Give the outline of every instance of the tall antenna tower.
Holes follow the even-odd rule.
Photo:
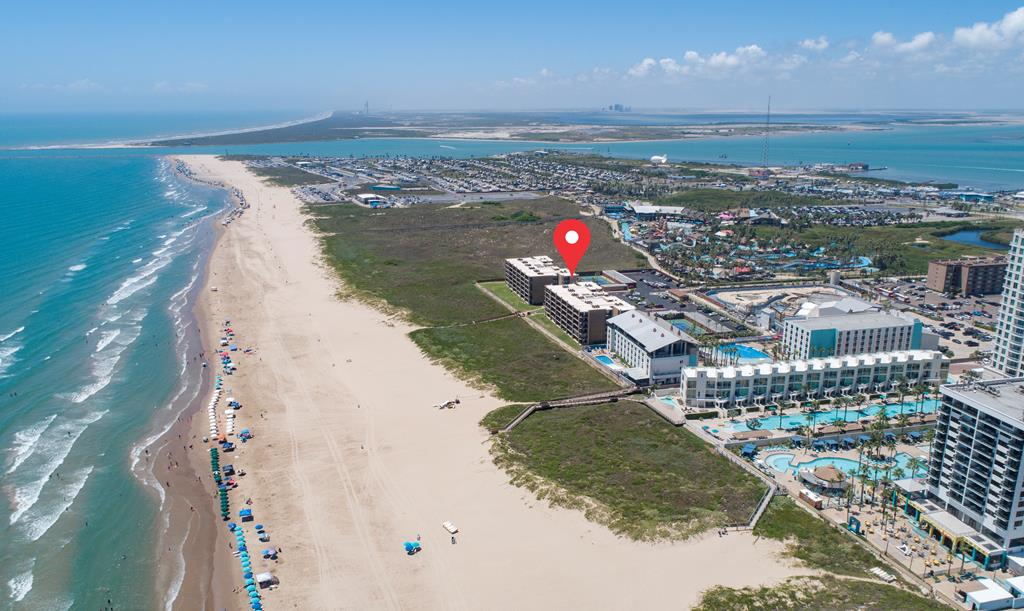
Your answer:
[[[771,96],[769,96],[767,110],[763,145],[762,156],[762,164],[763,168],[767,169],[769,156],[769,145],[771,110]]]
[[[368,102],[367,100],[364,104],[364,116],[368,116],[369,114],[369,109]]]

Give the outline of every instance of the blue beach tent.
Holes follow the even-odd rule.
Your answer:
[[[741,454],[745,457],[753,457],[757,452],[757,446],[752,443],[747,443],[742,447]]]

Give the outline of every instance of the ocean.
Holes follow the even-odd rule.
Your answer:
[[[0,493],[5,501],[0,507],[0,606],[33,609],[98,609],[110,598],[117,608],[149,609],[175,589],[177,565],[156,570],[157,544],[178,549],[180,533],[166,533],[163,491],[148,457],[159,449],[151,445],[199,393],[202,369],[195,356],[200,349],[190,309],[213,238],[212,217],[227,205],[226,193],[179,179],[163,156],[174,149],[23,149],[60,143],[106,142],[179,133],[209,132],[298,118],[284,115],[256,118],[131,116],[98,120],[94,115],[0,120],[19,126],[0,139],[0,229]],[[774,163],[861,161],[889,168],[870,176],[955,182],[981,189],[1024,189],[1024,126],[918,126],[898,125],[891,129],[773,136],[769,160]],[[638,158],[667,153],[672,160],[760,162],[761,137],[678,141],[566,145],[496,141],[377,139],[178,149],[183,152],[303,155],[414,155],[468,157],[542,148],[557,148]]]
[[[199,390],[201,367],[194,358],[199,349],[190,307],[213,236],[210,218],[226,205],[225,193],[178,179],[167,161],[154,156],[67,157],[0,159],[0,296],[0,488],[6,503],[0,504],[0,598],[0,609],[19,601],[18,609],[99,609],[111,598],[118,608],[151,608],[154,600],[154,547],[163,532],[162,495],[145,452],[148,438],[170,424]]]

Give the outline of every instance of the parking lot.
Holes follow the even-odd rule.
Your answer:
[[[992,348],[994,332],[984,328],[995,326],[1001,299],[1001,295],[963,296],[948,297],[927,288],[923,279],[886,280],[870,286],[877,292],[876,299],[891,301],[894,307],[913,309],[928,315],[919,317],[927,330],[940,336],[940,346],[948,347],[953,353],[953,358],[966,358],[979,351],[984,353]]]

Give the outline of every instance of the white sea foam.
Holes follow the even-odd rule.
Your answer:
[[[196,208],[180,216],[179,218],[188,218],[203,211],[208,207],[204,206],[202,207]]]
[[[10,598],[15,602],[21,602],[31,590],[33,586],[33,571],[35,560],[33,557],[29,563],[28,569],[22,572],[17,574],[7,581],[10,592]]]
[[[36,479],[19,486],[14,486],[11,496],[14,508],[9,519],[10,524],[14,524],[36,504],[44,487],[52,476],[63,463],[81,434],[93,423],[102,418],[108,411],[107,410],[89,413],[79,419],[54,427],[54,434],[42,448],[37,448],[36,454],[43,456],[42,461],[35,473]]]
[[[10,366],[14,364],[15,360],[14,355],[20,350],[21,346],[16,344],[9,346],[0,346],[0,378],[6,377],[6,373]]]
[[[131,263],[138,263],[142,261],[144,259],[140,258],[136,258],[131,261]]]
[[[152,285],[157,279],[156,273],[170,263],[170,257],[161,257],[145,265],[139,273],[129,277],[121,285],[106,301],[107,304],[114,305],[133,295],[140,290]]]
[[[24,331],[25,327],[22,326],[9,333],[0,337],[0,343],[3,343]]]
[[[63,514],[73,503],[85,485],[94,467],[90,465],[75,472],[70,476],[62,479],[63,484],[59,491],[60,503],[42,509],[37,505],[32,511],[28,512],[23,522],[26,535],[31,541],[35,541],[42,537],[60,518]]]
[[[196,513],[190,514],[188,525],[184,534],[181,538],[175,557],[175,565],[174,576],[169,586],[164,607],[166,611],[173,611],[174,603],[179,595],[184,578],[186,565],[184,554],[184,546],[190,532]]]
[[[74,264],[76,265],[69,266],[68,269],[71,272],[77,272],[86,269],[87,265],[85,264]]]
[[[12,473],[26,460],[32,455],[41,436],[57,415],[51,415],[43,420],[21,431],[16,432],[10,449],[11,461],[9,466],[6,471],[6,475]]]
[[[100,352],[105,348],[115,339],[121,334],[121,329],[113,329],[113,330],[101,332],[101,336],[96,345],[95,352]]]

